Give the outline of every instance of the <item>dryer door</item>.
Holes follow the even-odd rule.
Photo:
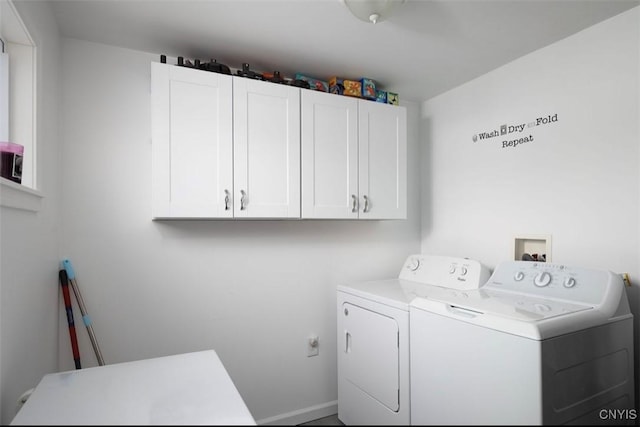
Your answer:
[[[341,349],[344,369],[343,375],[350,382],[391,410],[395,412],[399,411],[399,328],[395,319],[349,303],[343,303],[342,311],[344,331],[343,341]]]

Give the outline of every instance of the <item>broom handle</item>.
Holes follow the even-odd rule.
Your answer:
[[[69,259],[65,259],[63,262],[64,269],[66,270],[66,273],[70,280],[72,288],[82,314],[83,321],[87,329],[90,340],[99,365],[101,366],[105,365],[104,360],[97,341],[90,317],[87,313],[86,307],[77,283],[72,265]]]
[[[64,302],[69,331],[73,357],[76,369],[81,369],[81,364],[76,332],[75,327],[72,304],[70,294],[68,288],[68,277],[65,270],[61,269],[59,272],[59,279],[63,295]]]

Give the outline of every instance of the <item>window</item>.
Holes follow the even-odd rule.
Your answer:
[[[8,131],[9,121],[9,74],[9,55],[5,51],[4,37],[0,36],[0,42],[2,45],[2,49],[0,52],[0,142],[5,141],[9,141],[9,135]]]
[[[34,196],[41,197],[37,189],[36,158],[36,46],[14,5],[10,0],[0,0],[0,48],[4,49],[0,55],[0,141],[10,142],[24,146],[21,185],[0,176],[2,188],[0,201],[3,206],[10,206],[31,210],[33,204],[29,202],[24,205],[21,201],[16,205],[15,199],[30,198]]]

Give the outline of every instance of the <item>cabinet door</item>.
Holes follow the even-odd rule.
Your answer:
[[[152,63],[151,73],[152,155],[153,206],[152,211],[153,218],[224,218],[233,216],[231,201],[233,191],[232,176],[232,76],[158,63]]]
[[[385,104],[369,101],[359,100],[359,166],[360,218],[371,219],[406,219],[407,189],[407,140],[406,107]]]
[[[302,218],[358,218],[358,213],[358,101],[353,98],[315,91],[303,90],[301,92],[302,136]]]
[[[234,189],[235,193],[234,214],[235,218],[300,218],[300,88],[233,76],[234,118]]]

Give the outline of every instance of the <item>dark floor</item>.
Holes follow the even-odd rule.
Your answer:
[[[342,426],[344,425],[338,418],[337,414],[311,421],[298,425],[302,426]]]

